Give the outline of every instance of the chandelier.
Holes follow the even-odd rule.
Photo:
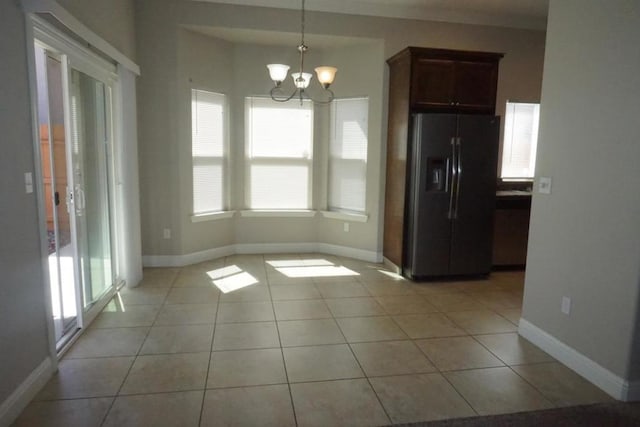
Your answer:
[[[286,77],[290,68],[288,65],[280,64],[268,64],[267,67],[271,78],[275,85],[270,92],[271,99],[278,102],[287,102],[297,95],[300,100],[307,99],[319,104],[329,104],[334,98],[334,94],[329,88],[333,82],[337,68],[329,66],[323,66],[315,68],[318,80],[328,96],[325,100],[316,100],[309,94],[306,91],[312,79],[312,74],[304,72],[304,55],[308,48],[305,44],[305,0],[302,0],[301,19],[301,42],[297,49],[300,54],[300,67],[299,72],[290,74],[294,80],[295,88],[294,92],[289,95],[283,94],[281,86]]]

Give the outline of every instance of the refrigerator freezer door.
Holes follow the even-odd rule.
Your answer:
[[[486,274],[490,272],[492,261],[493,218],[495,209],[495,197],[497,173],[497,157],[499,134],[499,118],[494,116],[462,115],[458,117],[458,163],[460,170],[456,198],[456,214],[452,224],[449,275],[473,275]]]
[[[404,265],[404,273],[410,277],[448,275],[451,235],[451,221],[448,216],[452,194],[453,179],[452,172],[453,154],[451,142],[455,137],[457,119],[456,115],[429,114],[415,114],[413,118],[413,132],[411,157],[410,193],[408,199],[408,222],[405,241],[408,245],[405,251],[406,257]]]

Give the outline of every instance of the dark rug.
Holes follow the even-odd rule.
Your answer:
[[[640,402],[632,403],[613,402],[553,409],[500,415],[460,418],[447,420],[396,425],[396,426],[417,427],[482,427],[486,426],[497,427],[536,427],[540,426],[585,427],[617,427],[640,426]]]

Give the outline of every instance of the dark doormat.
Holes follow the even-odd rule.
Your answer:
[[[394,426],[419,427],[528,427],[551,426],[574,427],[617,427],[640,426],[640,402],[633,403],[613,402],[545,410],[488,416],[482,416],[406,424],[398,424]]]

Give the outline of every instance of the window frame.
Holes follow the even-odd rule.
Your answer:
[[[229,97],[225,93],[197,87],[190,87],[190,113],[191,145],[190,145],[192,197],[191,198],[191,219],[193,223],[216,219],[230,218],[233,214],[229,209],[230,192],[229,189]],[[194,94],[201,92],[222,97],[222,156],[194,156],[193,150],[194,136],[193,122],[194,116]],[[214,159],[214,165],[220,165],[222,171],[220,193],[221,191],[221,207],[217,210],[210,210],[196,211],[196,198],[194,176],[194,169],[196,165],[196,158],[210,159]]]
[[[537,155],[539,136],[540,102],[523,102],[506,100],[505,109],[502,148],[500,162],[500,180],[506,182],[532,182],[535,178],[535,168]],[[505,160],[508,153],[511,153],[514,142],[512,135],[508,135],[509,121],[509,117],[511,105],[515,105],[514,109],[519,105],[528,105],[533,106],[537,111],[533,118],[533,124],[534,128],[532,134],[536,135],[529,142],[533,142],[533,146],[529,146],[530,154],[533,159],[530,163],[530,176],[516,176],[512,174],[505,175],[505,167],[509,163]]]
[[[291,212],[310,212],[313,208],[314,156],[314,147],[315,143],[314,132],[314,116],[315,114],[313,102],[309,100],[303,100],[309,109],[310,115],[310,145],[307,157],[289,157],[267,156],[251,157],[252,144],[252,135],[251,128],[252,124],[251,115],[251,109],[253,100],[273,102],[274,108],[292,105],[291,103],[299,103],[299,100],[292,100],[285,103],[277,103],[264,96],[246,96],[244,100],[245,122],[245,136],[244,197],[245,209],[241,212],[242,216],[253,216],[250,212],[282,213]],[[304,207],[255,207],[251,205],[252,197],[251,172],[252,166],[305,166],[307,169],[307,205]]]
[[[369,96],[354,96],[352,97],[335,98],[330,108],[329,127],[329,135],[327,159],[327,212],[333,212],[349,216],[360,217],[366,217],[367,192],[369,145]],[[340,101],[354,101],[356,100],[362,100],[366,101],[367,130],[366,139],[365,159],[346,159],[342,157],[333,156],[332,151],[332,146],[334,141],[335,129],[335,125],[337,117],[336,110]],[[357,210],[336,206],[332,206],[332,197],[331,193],[332,187],[332,178],[331,167],[334,158],[343,163],[364,163],[364,188],[362,204],[362,210]],[[328,214],[324,217],[335,217],[332,215]]]

